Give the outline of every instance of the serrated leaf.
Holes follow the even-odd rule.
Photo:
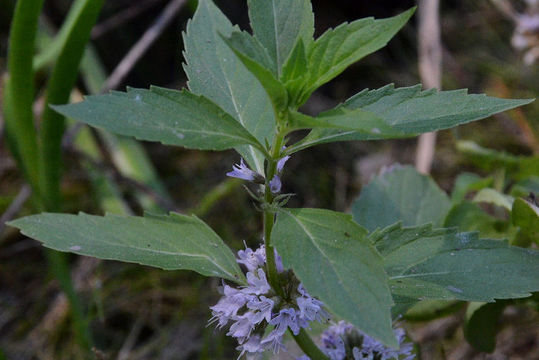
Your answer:
[[[232,252],[212,229],[195,216],[186,216],[174,213],[164,216],[156,216],[150,215],[143,217],[113,215],[109,214],[103,217],[84,214],[79,215],[43,213],[18,219],[9,223],[9,225],[19,228],[22,233],[39,241],[45,246],[59,251],[68,252],[105,259],[137,263],[169,270],[183,269],[196,271],[202,275],[220,277],[244,284],[245,280]]]
[[[336,28],[327,31],[315,41],[308,54],[310,79],[310,87],[309,94],[341,73],[349,66],[365,56],[374,52],[385,46],[390,39],[395,35],[414,13],[415,7],[394,17],[378,20],[371,18],[365,18],[349,23],[342,24]]]
[[[223,150],[246,144],[262,149],[262,145],[245,128],[219,107],[204,97],[195,95],[184,90],[178,91],[155,87],[149,90],[141,89],[128,89],[127,93],[114,91],[108,94],[87,96],[83,102],[52,107],[63,115],[96,127],[102,128],[117,134],[134,137],[141,140],[156,141],[169,145],[177,145],[195,149],[210,150]]]
[[[380,257],[366,238],[366,230],[354,223],[349,215],[321,209],[284,209],[278,213],[276,222],[272,235],[272,242],[277,249],[286,267],[290,267],[312,295],[319,297],[332,312],[352,323],[363,331],[391,346],[397,346],[391,328],[390,308],[392,302],[388,287],[386,285],[387,278],[382,266]]]
[[[290,130],[307,129],[332,129],[347,130],[370,136],[374,136],[379,137],[381,133],[383,137],[390,138],[401,137],[402,133],[388,125],[382,123],[371,114],[360,109],[353,110],[341,109],[326,113],[316,117],[309,116],[295,111],[290,112],[289,119]]]
[[[369,114],[372,118],[371,124],[380,123],[376,127],[381,130],[388,127],[392,130],[387,135],[382,131],[378,133],[363,133],[350,130],[314,129],[308,136],[288,151],[292,152],[323,143],[338,141],[363,140],[372,140],[388,138],[398,138],[414,136],[422,133],[450,128],[473,121],[482,119],[497,113],[527,104],[533,101],[529,99],[505,99],[489,97],[485,95],[468,94],[466,89],[439,92],[434,89],[421,91],[421,85],[394,89],[393,83],[379,89],[362,91],[332,111],[342,109],[363,111],[361,121]]]
[[[189,21],[186,31],[183,35],[185,48],[184,57],[186,62],[184,68],[189,80],[188,85],[191,91],[204,96],[210,99],[230,114],[263,144],[267,140],[270,144],[273,140],[275,126],[275,117],[272,104],[264,89],[256,78],[252,75],[224,42],[221,36],[228,36],[234,31],[239,29],[233,26],[222,12],[209,0],[200,0],[194,17]],[[252,168],[260,173],[264,173],[264,157],[262,153],[251,146],[236,147]]]
[[[529,296],[531,292],[539,290],[539,251],[510,246],[505,241],[479,239],[476,233],[458,233],[450,229],[434,229],[429,225],[418,227],[403,228],[399,223],[380,231],[376,231],[369,237],[384,259],[384,267],[390,278],[391,293],[404,298],[421,300],[428,299],[478,301],[491,302],[495,299],[503,299],[525,297]]]
[[[494,351],[496,343],[496,338],[499,328],[499,319],[508,303],[507,301],[497,301],[493,303],[471,303],[468,307],[466,314],[466,320],[463,327],[465,337],[468,343],[474,347],[478,351],[490,353]]]
[[[281,69],[300,38],[306,45],[313,41],[314,27],[314,17],[310,0],[248,0],[250,20],[254,35],[267,50],[276,65],[277,75],[281,75]]]
[[[440,227],[450,207],[450,202],[448,197],[436,184],[430,177],[418,173],[412,166],[395,166],[372,180],[368,185],[364,187],[359,197],[352,205],[352,212],[355,221],[370,231],[388,226],[400,220],[406,226],[424,225],[428,222]]]
[[[256,39],[252,38],[248,33],[242,32],[233,32],[229,38],[222,38],[225,42],[244,65],[257,79],[265,90],[272,102],[275,112],[281,112],[287,107],[288,99],[288,95],[285,87],[275,76],[270,69],[264,66],[264,64],[257,61],[264,61],[265,56],[261,55],[255,55],[256,51]],[[258,50],[262,51],[263,49]]]
[[[289,105],[292,107],[296,107],[304,103],[308,99],[302,97],[304,88],[308,77],[308,68],[305,46],[303,40],[300,39],[297,43],[284,66],[283,67],[280,81],[284,83],[289,95]]]
[[[239,53],[257,63],[271,72],[275,78],[277,75],[277,71],[275,62],[269,55],[267,51],[257,39],[250,34],[244,31],[234,31],[227,37],[223,37],[228,46],[237,53]]]

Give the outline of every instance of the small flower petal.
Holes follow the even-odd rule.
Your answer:
[[[282,184],[279,176],[277,175],[275,175],[269,184],[271,192],[275,194],[280,192],[281,190]]]

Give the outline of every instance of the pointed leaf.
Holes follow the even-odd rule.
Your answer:
[[[356,222],[371,231],[380,228],[384,228],[401,220],[404,226],[412,226],[430,223],[441,226],[444,219],[450,207],[450,202],[448,197],[436,184],[430,177],[418,173],[412,166],[395,166],[377,177],[364,188],[359,197],[352,205],[352,213]]]
[[[491,302],[495,299],[504,299],[530,296],[531,292],[539,290],[539,251],[510,246],[504,241],[479,239],[476,233],[458,233],[450,229],[432,229],[432,225],[404,228],[398,223],[380,231],[376,231],[369,237],[384,259],[384,267],[390,278],[391,291],[395,295],[410,299],[428,299],[482,301]]]
[[[248,0],[249,11],[249,15],[254,35],[267,50],[277,67],[277,73],[280,74],[282,68],[293,49],[299,39],[302,39],[306,45],[313,41],[314,27],[314,17],[310,0]]]
[[[263,48],[256,49],[256,39],[252,38],[248,33],[242,32],[233,32],[229,38],[224,38],[225,43],[229,46],[234,53],[251,73],[255,76],[265,90],[272,102],[275,111],[278,112],[282,111],[287,107],[288,95],[285,87],[276,78],[270,69],[266,67],[261,63],[256,60],[263,61],[266,57],[262,54],[254,55],[259,51],[263,51]],[[255,57],[253,59],[251,55]]]
[[[355,21],[351,23],[345,23],[334,29],[328,30],[319,38],[314,43],[309,52],[310,93],[337,76],[353,63],[385,46],[390,39],[396,34],[414,13],[415,7],[405,12],[394,17],[378,20],[371,18],[366,18]]]
[[[320,129],[315,129],[303,140],[294,146],[289,152],[297,151],[318,144],[337,141],[364,140],[371,140],[389,138],[399,138],[413,136],[427,132],[441,130],[450,128],[473,121],[482,119],[497,113],[530,103],[533,99],[505,99],[489,97],[485,95],[468,94],[466,89],[439,92],[434,89],[421,91],[421,85],[394,89],[394,85],[390,84],[379,89],[362,91],[329,113],[345,108],[349,111],[361,110],[361,117],[356,121],[363,122],[367,117],[371,117],[369,125],[381,129],[380,133],[365,133],[351,131],[349,127],[344,130]],[[384,134],[386,128],[391,130]]]
[[[194,17],[189,21],[186,32],[183,36],[185,47],[184,55],[186,63],[184,68],[189,80],[188,85],[191,91],[209,98],[231,115],[258,139],[260,143],[264,144],[266,139],[272,143],[275,126],[275,116],[271,102],[264,89],[256,78],[252,75],[224,42],[220,35],[228,36],[236,29],[214,4],[209,0],[200,0]],[[236,147],[252,168],[260,173],[264,172],[264,157],[262,153],[251,146]]]
[[[293,269],[296,275],[312,295],[319,297],[332,312],[352,323],[366,333],[393,347],[396,343],[391,329],[390,308],[392,302],[388,287],[386,285],[387,277],[381,265],[380,257],[372,246],[366,239],[366,230],[354,223],[349,215],[321,209],[288,209],[278,213],[276,224],[272,234],[272,241],[283,260],[284,265]]]
[[[321,115],[316,117],[312,117],[298,112],[290,112],[289,119],[291,130],[306,129],[334,129],[347,130],[367,136],[373,136],[379,138],[393,138],[404,137],[403,133],[380,121],[367,112],[360,109],[352,110],[341,108]]]
[[[240,124],[215,104],[203,97],[195,95],[186,91],[178,91],[155,87],[149,90],[139,89],[128,89],[127,93],[113,91],[109,94],[89,96],[82,102],[66,105],[52,107],[63,115],[109,131],[120,135],[133,136],[140,140],[157,141],[169,145],[177,145],[195,149],[210,150],[225,150],[239,145],[250,144],[259,148],[263,149],[256,139]]]
[[[39,241],[45,246],[59,251],[68,252],[105,259],[137,263],[169,270],[185,269],[195,271],[203,275],[220,277],[240,283],[245,283],[244,276],[236,262],[233,254],[216,233],[196,216],[188,216],[172,213],[167,216],[154,216],[148,215],[144,217],[122,216],[108,214],[104,217],[89,215],[82,213],[78,215],[44,213],[18,219],[9,223],[9,225],[19,228],[22,233]]]
[[[297,43],[287,61],[283,67],[280,79],[285,85],[286,88],[289,95],[289,107],[296,108],[303,104],[308,99],[304,95],[304,90],[308,77],[308,67],[304,42],[300,39]]]

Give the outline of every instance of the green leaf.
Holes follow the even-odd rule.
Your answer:
[[[404,228],[398,223],[380,231],[376,231],[369,237],[384,259],[384,267],[390,278],[389,284],[393,295],[411,299],[423,300],[428,299],[477,301],[491,302],[495,299],[526,297],[533,291],[539,290],[539,251],[510,246],[505,241],[479,239],[476,233],[458,233],[450,229],[432,229],[432,225]]]
[[[479,232],[481,237],[497,239],[507,239],[512,237],[515,229],[510,227],[510,223],[503,219],[498,219],[488,214],[479,207],[478,205],[468,201],[463,201],[463,202],[454,206],[448,213],[444,222],[444,227],[457,227],[461,231],[475,231]]]
[[[495,190],[490,188],[481,189],[474,197],[473,202],[479,203],[483,202],[492,204],[497,206],[502,207],[509,211],[511,211],[513,205],[514,199],[512,196],[506,195]]]
[[[467,159],[477,166],[488,171],[492,171],[503,167],[510,177],[517,180],[524,180],[539,174],[539,156],[518,156],[505,152],[498,151],[480,146],[474,142],[470,141],[457,141],[457,149],[465,155]]]
[[[308,57],[310,80],[309,94],[341,73],[350,65],[385,46],[390,39],[402,28],[415,11],[415,7],[394,17],[378,20],[371,18],[365,18],[349,23],[345,23],[335,28],[327,31],[315,41],[309,52]]]
[[[293,269],[296,275],[312,295],[320,298],[332,312],[352,323],[363,331],[391,346],[397,346],[391,327],[390,308],[392,301],[387,284],[387,277],[383,269],[380,257],[366,237],[366,230],[355,223],[349,215],[322,209],[287,209],[278,212],[277,221],[272,234],[272,241],[283,260],[284,265]]]
[[[520,231],[524,237],[533,241],[539,245],[539,207],[536,205],[523,199],[518,198],[514,201],[511,214],[513,225],[520,227]]]
[[[302,97],[305,85],[308,78],[308,67],[304,42],[300,38],[287,61],[283,67],[280,79],[284,84],[289,95],[289,107],[297,107],[304,103],[307,99]]]
[[[18,219],[9,223],[9,225],[19,228],[22,233],[39,241],[45,246],[59,251],[68,252],[105,259],[137,263],[169,270],[185,269],[195,271],[206,276],[220,277],[244,284],[245,280],[232,252],[212,229],[195,216],[186,216],[174,213],[163,216],[148,215],[144,217],[122,216],[109,214],[104,217],[89,215],[82,213],[78,215],[44,213]]]
[[[250,20],[254,35],[266,49],[276,65],[277,74],[281,74],[281,69],[300,38],[305,45],[309,44],[313,41],[314,27],[314,17],[310,0],[248,0]]]
[[[282,83],[277,80],[270,68],[268,68],[262,63],[257,61],[265,61],[266,57],[258,51],[265,51],[252,36],[245,32],[233,32],[229,38],[223,38],[225,42],[244,65],[258,80],[270,98],[275,112],[281,112],[287,107],[288,99],[288,95],[286,89]]]
[[[478,351],[490,353],[495,350],[496,340],[496,336],[499,330],[499,319],[508,303],[508,301],[497,301],[493,303],[470,303],[467,310],[466,316],[466,320],[463,327],[465,337],[468,343],[474,347]]]
[[[404,226],[412,226],[432,223],[436,226],[441,226],[444,218],[450,207],[450,202],[448,197],[436,184],[430,177],[418,173],[412,166],[394,166],[389,170],[375,178],[368,185],[364,187],[359,197],[352,205],[352,212],[355,221],[370,231],[388,226],[402,220]]]
[[[269,55],[267,51],[259,41],[248,33],[244,31],[233,31],[229,37],[223,37],[228,46],[237,54],[240,54],[245,57],[250,59],[271,72],[273,76],[277,76],[277,71],[275,62]]]
[[[228,36],[235,30],[240,30],[233,26],[217,7],[209,0],[200,0],[195,15],[188,23],[186,32],[183,36],[185,48],[184,57],[186,62],[184,69],[189,79],[188,84],[190,91],[210,99],[230,114],[263,144],[267,141],[272,144],[275,128],[275,117],[272,104],[264,89],[256,78],[251,74],[223,40],[221,36]],[[240,146],[235,149],[241,154],[252,168],[260,173],[264,173],[264,155],[253,146]]]
[[[289,120],[290,130],[307,129],[313,128],[316,129],[333,129],[348,130],[369,136],[383,137],[388,138],[396,138],[401,137],[402,133],[398,130],[392,128],[392,127],[381,122],[371,114],[360,109],[353,110],[349,110],[345,108],[339,108],[316,117],[312,117],[295,111],[290,112]]]
[[[457,204],[463,201],[469,191],[477,191],[492,185],[493,181],[492,177],[482,178],[478,175],[471,173],[467,173],[465,172],[458,175],[451,196],[451,200],[453,204]]]
[[[89,96],[82,102],[66,105],[52,107],[63,115],[109,131],[120,135],[133,136],[140,140],[157,141],[169,145],[177,145],[195,149],[210,150],[224,150],[240,145],[249,144],[262,149],[262,145],[239,123],[219,107],[204,97],[195,95],[187,91],[178,91],[155,87],[149,90],[141,89],[128,89],[127,93],[114,91],[109,94]]]
[[[371,140],[389,138],[398,138],[414,136],[422,133],[450,128],[473,121],[482,119],[494,114],[532,102],[534,100],[526,99],[519,100],[494,98],[484,95],[468,94],[466,89],[439,92],[434,89],[421,91],[421,85],[394,89],[394,85],[390,84],[379,89],[362,91],[332,111],[345,109],[349,111],[362,110],[361,117],[357,122],[364,121],[368,116],[372,117],[370,125],[382,130],[378,133],[365,133],[348,130],[316,129],[288,152],[292,152],[323,143],[338,141],[361,140]],[[389,133],[384,133],[384,129],[390,129]]]

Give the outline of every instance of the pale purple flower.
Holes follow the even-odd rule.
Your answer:
[[[328,328],[322,335],[322,351],[328,356],[330,360],[343,360],[353,357],[354,360],[371,360],[375,359],[382,360],[411,360],[415,358],[413,352],[413,343],[404,343],[405,337],[405,333],[403,329],[397,328],[394,332],[399,342],[400,348],[396,350],[388,347],[369,336],[361,332],[352,325],[344,321],[340,321],[339,323]],[[358,337],[362,338],[361,345],[357,346],[349,342]],[[348,341],[348,346],[352,347],[352,354],[347,354],[346,351],[345,341]],[[306,356],[303,360],[310,360]]]
[[[252,313],[248,312],[243,315],[238,317],[236,322],[232,324],[227,335],[237,338],[240,344],[246,341],[249,337],[256,324],[252,323]]]
[[[289,160],[290,156],[285,156],[280,159],[279,159],[277,163],[277,167],[276,168],[278,173],[281,173],[284,167],[285,163]]]
[[[248,271],[251,272],[255,270],[260,267],[264,267],[266,260],[265,249],[264,245],[262,245],[255,251],[247,247],[245,250],[239,250],[238,255],[239,259],[235,261],[241,264],[245,265]]]
[[[259,298],[256,297],[252,300],[247,303],[247,308],[256,311],[252,321],[257,324],[261,322],[265,319],[269,323],[271,319],[272,314],[272,310],[274,306],[274,301],[264,296],[260,296]]]
[[[262,353],[265,349],[261,346],[260,341],[261,343],[261,336],[257,334],[254,334],[244,343],[236,348],[236,350],[242,351],[241,352],[238,358],[241,358],[246,352],[251,354],[256,353]]]
[[[265,294],[269,292],[271,288],[267,280],[266,275],[263,269],[259,268],[255,276],[255,272],[247,272],[247,282],[249,286],[242,290],[248,294],[252,294],[257,295]]]
[[[248,167],[244,162],[243,158],[242,158],[239,165],[237,164],[233,165],[233,171],[227,173],[226,175],[230,177],[233,177],[249,181],[262,180],[263,180],[263,176],[252,170],[248,168]]]
[[[290,328],[294,335],[298,335],[300,328],[297,322],[297,317],[296,310],[292,308],[286,308],[280,310],[279,314],[270,321],[270,325],[275,325],[275,329],[272,331],[282,335],[286,332],[287,328]]]
[[[277,175],[275,175],[269,184],[271,192],[275,194],[280,192],[281,190],[282,184],[279,176]]]
[[[309,295],[305,288],[300,284],[297,289],[296,301],[297,307],[289,305],[285,308],[279,307],[274,294],[268,282],[264,268],[266,264],[266,254],[264,244],[255,250],[247,248],[238,252],[238,263],[245,265],[248,270],[246,274],[247,286],[237,289],[224,284],[224,295],[217,304],[211,307],[213,316],[208,323],[218,322],[218,328],[222,327],[232,322],[227,335],[236,338],[239,344],[240,357],[246,355],[248,359],[259,356],[264,350],[270,350],[276,353],[284,349],[283,336],[288,329],[294,334],[298,335],[301,328],[308,328],[311,321],[315,320],[320,321],[327,320],[329,316],[323,308],[323,303]],[[276,264],[279,273],[284,271],[281,258],[274,248]],[[264,327],[269,325],[274,325],[274,329],[264,338],[262,334]]]
[[[212,317],[209,321],[210,324],[218,321],[217,327],[221,328],[227,324],[231,320],[236,317],[239,310],[253,298],[253,296],[245,293],[240,290],[231,287],[227,285],[224,285],[224,296],[220,299],[218,303],[210,308],[212,311]]]

